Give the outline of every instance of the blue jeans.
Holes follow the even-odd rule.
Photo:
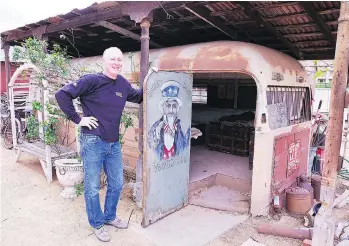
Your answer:
[[[81,133],[81,137],[80,141],[81,147],[81,153],[84,171],[84,194],[89,224],[94,228],[100,228],[107,222],[114,220],[116,217],[116,209],[123,186],[123,171],[121,147],[119,142],[114,142],[110,143],[105,141],[98,136],[94,135]],[[107,190],[103,213],[101,209],[99,196],[100,184],[100,175],[102,167],[107,176]]]

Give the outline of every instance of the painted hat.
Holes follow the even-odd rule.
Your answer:
[[[180,85],[178,82],[171,80],[163,84],[161,88],[162,98],[160,101],[160,102],[159,106],[162,107],[163,103],[168,100],[176,100],[178,103],[180,108],[182,105],[182,100],[180,96],[179,98],[179,90]]]

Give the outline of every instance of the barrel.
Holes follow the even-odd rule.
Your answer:
[[[286,210],[288,214],[294,217],[301,217],[306,216],[308,212],[311,208],[311,197],[310,192],[306,189],[298,187],[292,187],[286,190]]]

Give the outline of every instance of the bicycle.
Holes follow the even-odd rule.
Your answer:
[[[0,122],[1,136],[3,139],[3,146],[7,149],[11,149],[13,148],[12,127],[11,118],[10,105],[6,95],[2,93],[1,98],[1,120]],[[17,141],[18,143],[22,143],[23,137],[21,126],[21,117],[19,112],[15,110],[15,122],[17,134],[16,133]]]

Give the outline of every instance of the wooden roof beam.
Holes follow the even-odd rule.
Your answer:
[[[126,29],[111,23],[106,21],[101,21],[97,23],[99,24],[99,25],[111,30],[112,30],[123,35],[138,41],[139,41],[140,43],[141,39],[140,35],[138,35]],[[150,45],[155,46],[153,47],[159,48],[163,47],[163,46],[155,42],[150,40]]]
[[[292,18],[303,17],[309,15],[305,12],[301,13],[291,14],[278,15],[280,16],[267,17],[265,18],[267,21],[282,20],[286,18]],[[330,9],[326,10],[318,11],[317,14],[320,15],[331,14],[340,12],[339,11],[339,9]]]
[[[329,52],[321,53],[315,53],[311,52],[311,54],[304,54],[304,56],[303,60],[329,60],[334,58],[334,52],[328,53]]]
[[[57,24],[52,24],[47,26],[46,33],[52,33],[65,30],[71,28],[92,24],[99,21],[111,19],[120,17],[123,15],[121,11],[118,7],[116,7],[103,11],[90,13],[88,14],[73,18],[74,19],[67,20]],[[32,30],[30,30],[23,32],[9,35],[6,37],[6,41],[19,40],[32,36],[33,36],[33,34]]]
[[[296,5],[299,3],[295,1],[296,2],[288,2],[274,3],[262,6],[256,6],[253,8],[257,10],[272,9],[277,8],[291,6]]]
[[[247,2],[239,2],[238,4],[243,7],[246,14],[253,19],[260,25],[265,27],[269,32],[273,34],[287,47],[288,47],[297,58],[302,58],[303,55],[300,50],[296,47],[289,41],[280,33],[277,31],[273,25],[263,19],[253,8],[251,4]]]
[[[309,33],[303,33],[291,34],[287,34],[283,36],[286,38],[293,38],[310,37],[323,37],[324,35],[323,33],[319,32],[313,32]],[[335,32],[330,32],[334,35],[338,34],[337,33],[337,31],[333,31]]]
[[[325,42],[325,44],[329,44],[330,43],[326,40],[314,40],[312,41],[304,41],[296,42],[293,44],[297,46],[302,45],[313,45],[311,46],[318,45],[323,45]]]
[[[62,32],[60,33],[47,35],[51,41],[53,37],[55,39],[54,41],[56,42],[63,43],[69,47],[71,47],[76,50],[77,49],[80,51],[79,49],[83,49],[88,52],[91,53],[98,53],[98,52],[95,48],[94,50],[94,46],[89,45],[85,42],[80,39],[76,38],[74,38],[72,34],[70,34],[67,32]],[[65,35],[63,36],[65,37],[61,37],[61,34]]]
[[[62,47],[66,47],[68,52],[75,57],[83,57],[87,55],[88,53],[91,57],[91,53],[93,55],[100,55],[100,52],[92,48],[86,44],[80,41],[75,40],[73,46],[70,38],[69,40],[54,36],[49,36],[49,38],[51,42],[49,43],[54,43],[58,44]]]
[[[211,16],[210,15],[210,11],[207,9],[200,8],[196,7],[193,3],[185,3],[184,8],[202,20],[206,22],[234,40],[236,40],[237,39],[238,33],[230,28],[229,27],[225,26],[223,22]]]
[[[310,2],[304,2],[300,1],[299,3],[310,17],[315,23],[316,25],[319,29],[324,35],[325,38],[333,44],[335,45],[336,43],[336,41],[331,33],[331,31],[323,19],[319,16],[314,8]]]
[[[278,30],[290,30],[303,28],[314,27],[317,25],[314,23],[304,23],[302,24],[297,24],[291,25],[279,26],[275,28]],[[338,21],[326,21],[325,24],[330,25],[337,25],[338,23]]]

